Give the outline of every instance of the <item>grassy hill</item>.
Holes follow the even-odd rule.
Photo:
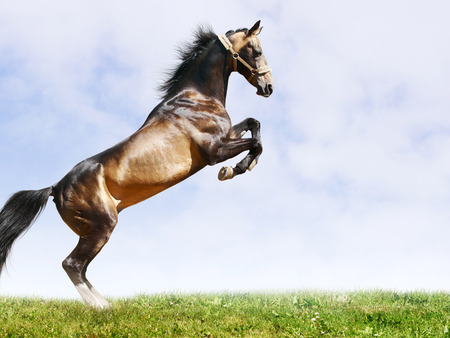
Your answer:
[[[47,300],[23,298],[0,298],[0,337],[28,336],[35,337],[107,337],[111,336],[120,337],[182,336],[203,337],[275,337],[317,337],[321,336],[344,337],[450,337],[450,293],[409,292],[403,293],[376,290],[361,292],[330,292],[308,291],[284,293],[165,294],[161,295],[141,295],[128,299],[109,299],[113,306],[111,310],[99,311],[89,309],[81,302],[69,300]]]

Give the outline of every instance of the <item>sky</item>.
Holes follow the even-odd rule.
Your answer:
[[[59,181],[75,164],[119,142],[139,128],[161,97],[156,87],[165,79],[165,72],[178,64],[176,47],[191,39],[198,24],[210,25],[217,34],[243,27],[250,27],[260,18],[264,27],[259,37],[274,78],[274,94],[264,99],[240,74],[231,75],[226,107],[234,124],[250,116],[260,120],[264,151],[253,171],[222,183],[216,178],[222,164],[208,167],[178,185],[120,213],[119,222],[109,242],[89,266],[87,277],[105,297],[130,297],[139,293],[240,291],[327,290],[357,290],[376,289],[450,291],[450,116],[450,21],[448,1],[301,1],[297,0],[265,1],[232,0],[224,2],[192,0],[188,2],[162,1],[156,7],[152,1],[56,1],[11,1],[0,6],[0,205],[15,191],[45,188]],[[77,298],[78,294],[60,264],[76,245],[78,238],[60,218],[50,198],[46,209],[30,230],[16,242],[0,279],[0,295]],[[224,163],[234,166],[242,155]]]

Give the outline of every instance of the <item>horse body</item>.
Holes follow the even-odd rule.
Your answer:
[[[262,53],[257,35],[261,30],[258,22],[251,29],[228,33],[230,40],[225,36],[219,39],[211,34],[199,34],[197,44],[203,48],[195,53],[186,53],[183,62],[165,86],[166,94],[164,99],[150,114],[141,128],[125,140],[110,148],[79,163],[60,181],[52,187],[36,191],[25,191],[17,193],[10,198],[0,213],[0,269],[4,263],[14,240],[29,227],[37,215],[44,207],[48,197],[52,196],[58,211],[65,222],[80,238],[77,246],[63,262],[64,268],[87,305],[100,308],[107,307],[108,303],[92,286],[85,276],[88,265],[107,242],[118,220],[118,213],[125,208],[140,202],[180,182],[208,165],[213,165],[233,157],[244,151],[250,151],[234,168],[224,166],[219,173],[219,180],[229,179],[252,169],[262,151],[258,121],[249,118],[234,126],[225,108],[226,93],[230,74],[236,70],[247,78],[258,90],[258,95],[269,96],[272,92],[273,80]],[[247,131],[251,131],[252,138],[241,138]],[[237,55],[244,66],[236,63]],[[19,213],[19,205],[24,206]]]
[[[200,99],[200,95],[187,91],[184,95],[180,95],[158,106],[147,121],[138,131],[122,142],[80,163],[62,180],[54,187],[55,203],[66,201],[68,197],[60,198],[61,194],[71,189],[82,190],[84,186],[92,184],[93,176],[101,176],[100,183],[116,204],[117,212],[144,200],[180,182],[211,163],[211,152],[219,146],[214,144],[211,135],[218,139],[225,137],[231,128],[231,123],[225,109],[217,101],[209,102]],[[77,189],[73,185],[72,180],[77,182]],[[192,101],[193,96],[197,97],[197,101]],[[192,99],[187,100],[187,96]]]

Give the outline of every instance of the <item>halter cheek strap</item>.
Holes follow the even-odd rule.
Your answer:
[[[231,53],[233,60],[233,70],[237,72],[237,61],[241,62],[246,68],[250,70],[250,75],[247,79],[250,83],[253,78],[256,75],[260,76],[265,74],[272,71],[271,70],[271,69],[268,65],[260,67],[256,69],[249,65],[245,60],[240,57],[239,53],[235,51],[232,44],[226,36],[226,35],[223,34],[218,36],[219,39],[225,48]]]

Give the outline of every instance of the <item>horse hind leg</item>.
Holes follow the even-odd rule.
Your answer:
[[[63,267],[66,272],[86,304],[90,307],[103,309],[111,307],[108,303],[86,278],[86,273],[88,265],[100,251],[107,242],[114,227],[115,223],[113,226],[97,229],[86,236],[81,236],[77,245],[70,255],[63,261]]]

